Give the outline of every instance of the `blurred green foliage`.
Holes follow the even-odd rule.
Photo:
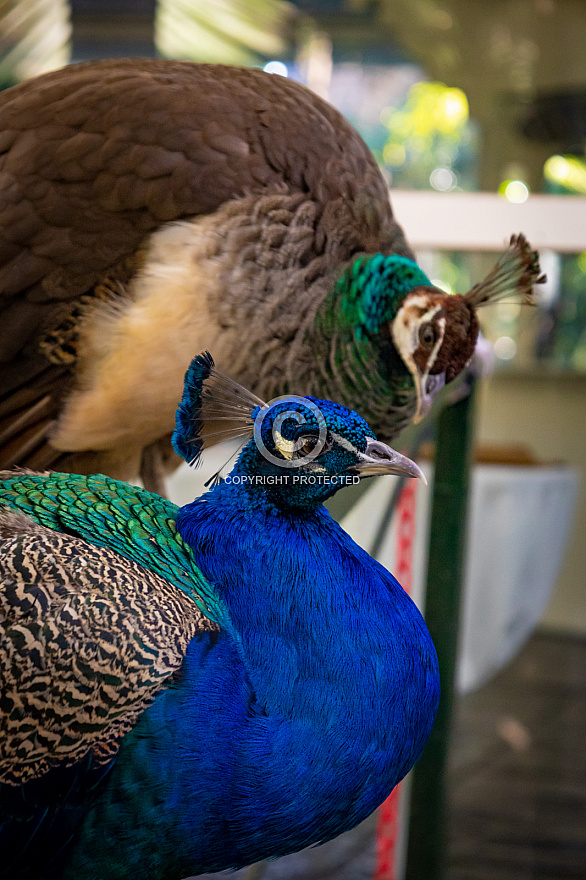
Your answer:
[[[387,107],[381,113],[381,121],[389,133],[378,159],[391,172],[393,186],[416,189],[436,189],[442,191],[477,189],[478,129],[469,116],[468,101],[463,91],[437,82],[420,81],[411,86],[403,104],[397,108]]]

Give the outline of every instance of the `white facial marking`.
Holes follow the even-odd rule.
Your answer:
[[[276,447],[286,460],[292,460],[295,449],[295,442],[286,438],[274,427],[273,430],[273,437]]]
[[[439,351],[443,343],[445,334],[446,320],[445,316],[437,319],[437,325],[439,328],[438,338],[431,352],[426,364],[425,375],[427,377],[436,360]]]
[[[430,409],[433,398],[426,391],[427,380],[444,340],[446,323],[445,317],[438,318],[436,325],[439,329],[438,338],[430,354],[422,373],[414,360],[414,354],[419,346],[419,330],[422,325],[430,322],[443,306],[439,303],[427,309],[428,299],[427,294],[416,294],[407,296],[391,325],[391,330],[394,343],[402,358],[413,376],[417,395],[417,405],[414,421],[418,422]],[[419,314],[422,309],[426,309],[423,314]]]
[[[360,455],[359,450],[348,440],[342,436],[334,432],[331,432],[331,436],[334,441],[340,446],[347,451],[351,452],[357,455]]]

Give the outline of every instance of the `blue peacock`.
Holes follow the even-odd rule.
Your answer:
[[[129,877],[174,880],[193,874],[236,868],[334,837],[370,814],[418,759],[433,723],[439,697],[437,656],[422,617],[392,575],[357,546],[329,515],[322,502],[349,482],[379,474],[421,475],[416,465],[376,439],[366,422],[354,412],[323,399],[290,396],[267,404],[217,371],[206,353],[191,361],[177,415],[174,445],[180,456],[197,465],[204,445],[202,426],[211,418],[236,422],[244,446],[232,470],[204,495],[180,509],[158,496],[108,477],[19,471],[2,473],[0,527],[2,582],[0,601],[2,691],[0,697],[0,877],[42,880],[118,880]]]

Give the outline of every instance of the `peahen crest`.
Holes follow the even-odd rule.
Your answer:
[[[532,285],[546,282],[546,276],[540,273],[539,257],[538,252],[532,250],[524,235],[520,234],[511,236],[509,249],[502,254],[495,265],[485,278],[463,296],[469,305],[477,308],[512,296],[521,297],[521,302],[535,306],[535,297]]]

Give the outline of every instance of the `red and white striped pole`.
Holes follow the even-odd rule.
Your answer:
[[[397,525],[394,572],[395,576],[407,593],[411,596],[413,585],[413,561],[416,520],[417,480],[408,480],[402,490],[395,514]],[[379,809],[376,837],[376,864],[374,880],[401,880],[397,876],[397,857],[401,839],[400,785],[397,785]]]

